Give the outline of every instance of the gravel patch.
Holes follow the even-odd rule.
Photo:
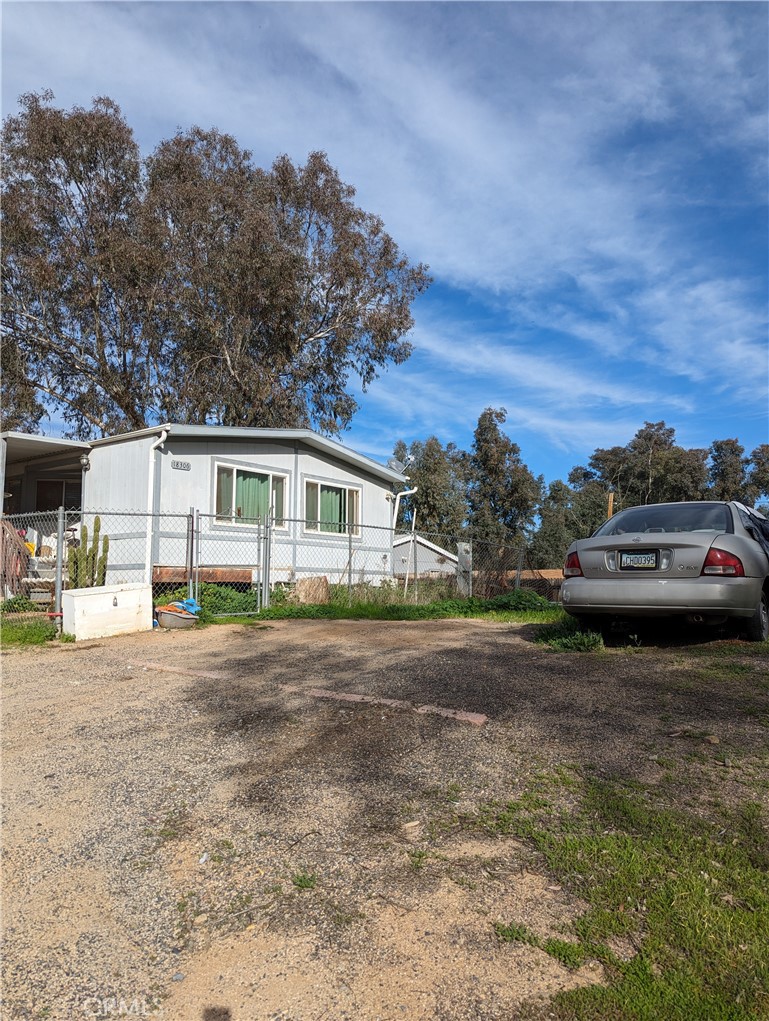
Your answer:
[[[499,943],[493,923],[513,919],[541,935],[568,938],[569,925],[586,907],[545,874],[529,849],[512,839],[470,833],[449,821],[485,801],[513,799],[535,774],[572,766],[648,784],[659,780],[667,760],[695,747],[704,769],[731,755],[736,765],[724,769],[723,794],[743,786],[766,764],[766,730],[758,711],[746,714],[745,694],[705,675],[680,647],[591,656],[555,655],[530,642],[531,628],[472,621],[396,623],[291,621],[264,628],[225,626],[190,632],[158,632],[88,643],[3,652],[4,952],[4,1017],[74,1019],[136,1014],[183,1021],[283,1021],[511,1018],[523,1002],[543,1003],[557,991],[604,980],[595,961],[574,973],[534,947]],[[700,790],[682,791],[695,809]],[[428,705],[454,714],[418,711]]]

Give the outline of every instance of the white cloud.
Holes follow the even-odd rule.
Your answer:
[[[428,262],[447,298],[417,303],[416,357],[377,382],[363,402],[375,433],[377,415],[450,440],[451,429],[471,428],[484,406],[504,404],[521,427],[569,450],[615,429],[626,443],[644,417],[691,421],[704,393],[717,396],[712,413],[727,420],[737,400],[758,436],[766,404],[766,339],[767,49],[764,5],[610,3],[324,4],[263,3],[6,4],[4,8],[3,104],[8,112],[19,92],[51,86],[63,107],[105,93],[118,100],[146,150],[177,128],[195,123],[231,132],[265,164],[284,151],[299,161],[313,148],[325,149],[345,180],[356,184],[361,205],[379,213],[408,256]],[[480,322],[451,299],[450,287],[473,296]],[[748,210],[760,226],[749,231],[734,217]]]

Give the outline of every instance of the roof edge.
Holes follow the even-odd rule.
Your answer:
[[[323,436],[307,428],[267,428],[209,425],[187,425],[172,423],[167,423],[91,441],[91,446],[96,447],[160,434],[165,431],[174,438],[213,438],[217,437],[248,440],[285,440],[302,441],[315,448],[337,456],[393,483],[404,482],[404,476],[383,464],[346,446],[338,441]]]

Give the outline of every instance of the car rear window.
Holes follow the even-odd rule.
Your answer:
[[[603,524],[594,534],[598,536],[618,535],[628,533],[663,532],[667,533],[705,531],[717,533],[732,532],[733,528],[730,510],[726,504],[692,503],[665,505],[653,505],[631,508],[620,512]]]

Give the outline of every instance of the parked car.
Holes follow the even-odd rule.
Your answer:
[[[590,629],[605,630],[615,619],[681,617],[692,623],[722,624],[731,621],[752,641],[769,640],[769,522],[761,513],[738,502],[702,501],[639,506],[625,509],[603,523],[591,537],[573,542],[566,555],[562,593],[563,609]]]

